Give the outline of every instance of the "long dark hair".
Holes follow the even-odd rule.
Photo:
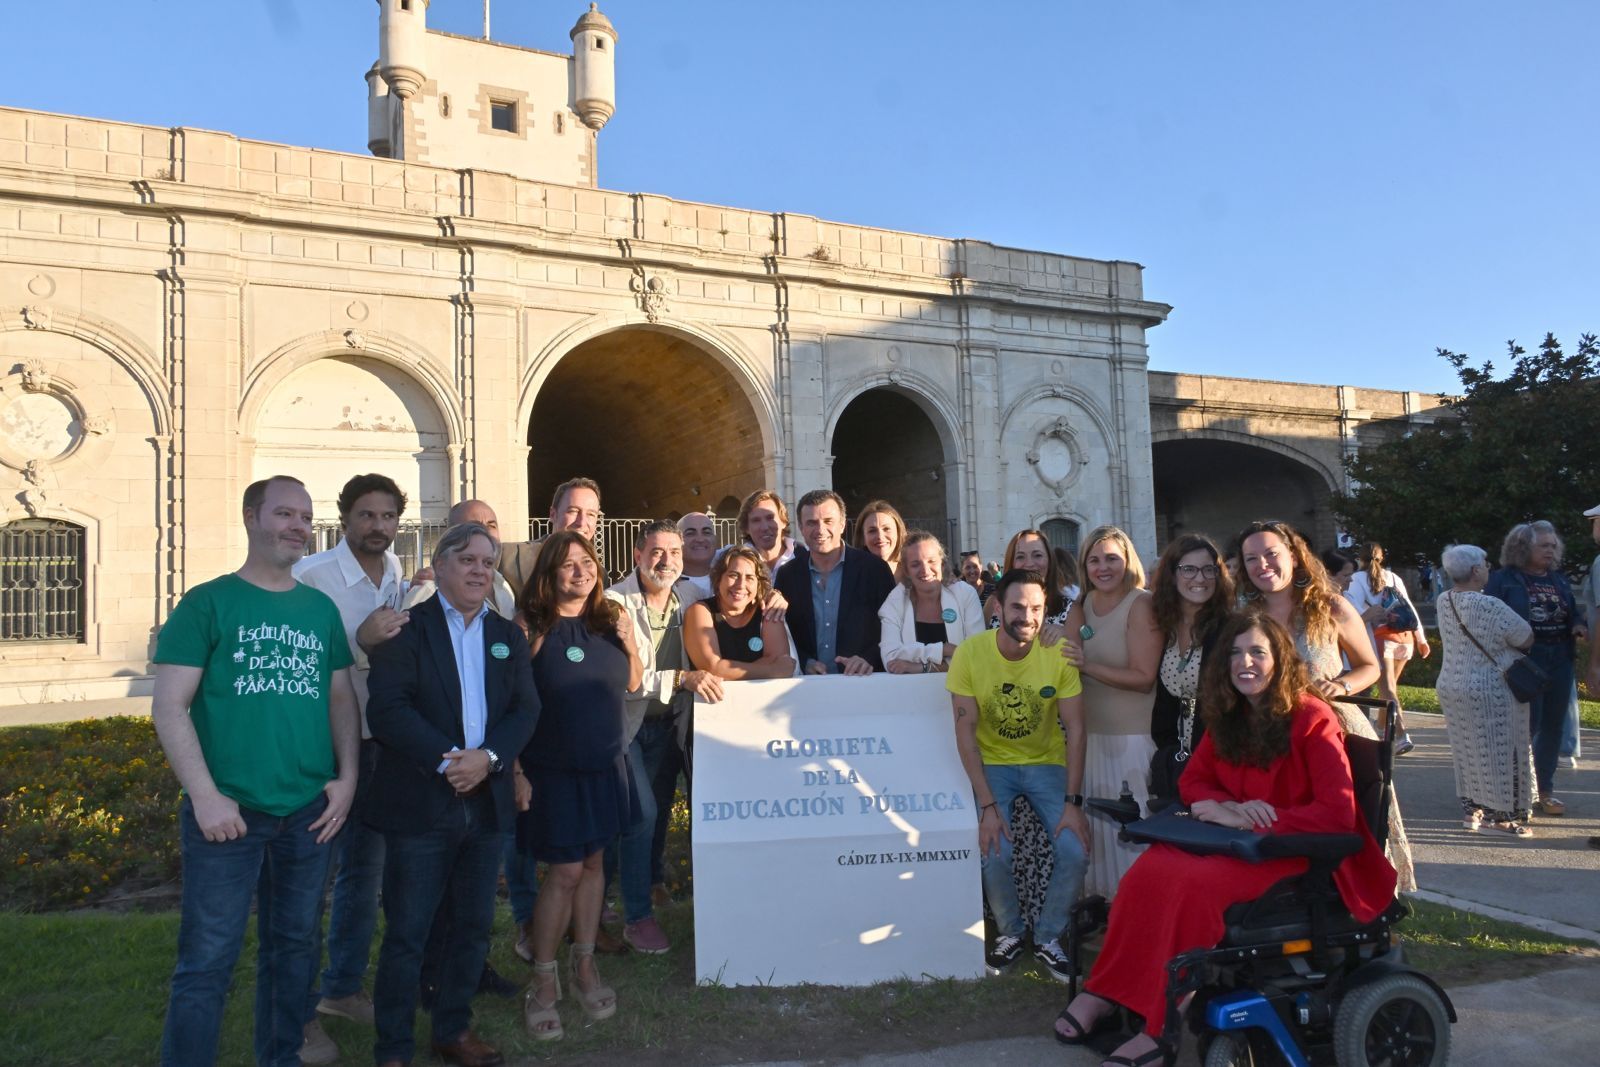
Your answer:
[[[1218,572],[1213,592],[1209,599],[1199,607],[1194,624],[1194,638],[1197,644],[1202,635],[1211,632],[1227,618],[1234,601],[1232,576],[1222,564],[1220,549],[1209,537],[1199,534],[1184,534],[1170,544],[1157,564],[1152,584],[1152,605],[1157,626],[1169,643],[1175,638],[1182,615],[1182,597],[1178,590],[1176,568],[1183,557],[1197,550],[1205,550]]]
[[[1218,637],[1218,652],[1203,661],[1199,705],[1206,729],[1220,758],[1230,763],[1265,768],[1289,750],[1289,729],[1292,716],[1311,685],[1308,672],[1287,629],[1264,612],[1246,612],[1228,616]],[[1254,705],[1234,687],[1230,668],[1234,641],[1252,629],[1260,630],[1266,638],[1274,661],[1272,677],[1258,705]]]
[[[568,529],[552,534],[543,541],[530,578],[524,587],[517,605],[526,622],[531,640],[542,637],[554,627],[559,617],[555,575],[567,559],[571,545],[578,544],[595,564],[596,581],[586,600],[583,617],[589,630],[595,633],[609,633],[615,626],[619,605],[604,597],[603,584],[604,570],[593,545],[580,531]]]
[[[1046,616],[1051,617],[1059,614],[1068,608],[1061,590],[1064,584],[1053,550],[1048,538],[1041,530],[1032,528],[1019,531],[1009,541],[1003,557],[1002,574],[1018,567],[1015,561],[1016,550],[1020,542],[1029,538],[1037,538],[1043,543],[1047,560],[1047,571],[1044,576],[1046,584]]]
[[[1323,641],[1337,638],[1336,603],[1344,600],[1322,562],[1311,549],[1306,539],[1293,527],[1279,520],[1259,520],[1246,526],[1232,543],[1240,560],[1240,588],[1245,601],[1259,601],[1262,595],[1250,576],[1244,556],[1244,541],[1250,536],[1269,532],[1283,541],[1294,565],[1294,574],[1290,589],[1295,623],[1304,627],[1308,641]]]

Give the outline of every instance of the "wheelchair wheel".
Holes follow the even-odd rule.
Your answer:
[[[1338,1006],[1334,1023],[1335,1057],[1339,1067],[1432,1067],[1448,1063],[1450,1048],[1450,1025],[1447,1011],[1434,989],[1416,975],[1393,973],[1350,992]]]
[[[1270,1061],[1257,1056],[1254,1052],[1248,1039],[1241,1035],[1220,1033],[1213,1036],[1206,1051],[1203,1062],[1205,1067],[1257,1067]]]

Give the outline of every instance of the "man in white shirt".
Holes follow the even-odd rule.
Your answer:
[[[327,939],[329,964],[313,987],[302,1058],[307,1063],[331,1062],[328,1052],[338,1053],[316,1021],[316,1013],[348,1018],[370,1025],[373,1020],[372,1002],[362,988],[374,934],[384,861],[383,838],[362,822],[378,750],[367,723],[369,648],[380,642],[396,620],[405,591],[400,562],[391,548],[408,498],[393,480],[381,474],[361,474],[347,481],[337,501],[343,534],[332,549],[303,558],[291,569],[294,578],[332,598],[340,614],[354,658],[351,675],[361,719],[361,743],[358,785],[349,821],[335,847],[336,876]]]
[[[678,519],[677,527],[682,539],[682,574],[676,586],[677,595],[685,606],[712,597],[710,573],[711,565],[719,550],[715,525],[711,516],[703,512],[692,512]]]

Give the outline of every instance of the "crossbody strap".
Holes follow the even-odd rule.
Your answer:
[[[1496,669],[1500,669],[1498,661],[1490,654],[1465,625],[1459,613],[1454,592],[1448,594],[1453,615],[1462,631],[1474,645]]]

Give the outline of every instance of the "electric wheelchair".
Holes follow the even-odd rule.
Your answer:
[[[1133,843],[1165,843],[1193,853],[1229,855],[1248,862],[1303,856],[1311,864],[1305,873],[1280,880],[1258,899],[1231,906],[1224,914],[1226,933],[1217,947],[1188,951],[1169,961],[1165,1032],[1175,1048],[1185,1022],[1197,1038],[1201,1061],[1208,1067],[1254,1067],[1262,1064],[1435,1067],[1448,1064],[1455,1009],[1439,984],[1406,965],[1393,927],[1411,913],[1409,905],[1398,898],[1370,923],[1357,923],[1343,904],[1332,877],[1342,860],[1362,848],[1359,834],[1256,834],[1198,821],[1178,806],[1143,818],[1130,794],[1116,800],[1090,799],[1088,808],[1123,825],[1119,837]],[[1345,741],[1360,810],[1380,847],[1387,838],[1395,711],[1393,702],[1350,697],[1343,701],[1379,711],[1379,741],[1348,735]],[[1076,967],[1084,939],[1106,924],[1110,904],[1095,895],[1075,904],[1068,930],[1069,954]],[[1078,975],[1069,980],[1069,1000],[1078,993]]]

